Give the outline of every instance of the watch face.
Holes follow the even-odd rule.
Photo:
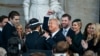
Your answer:
[[[55,56],[67,56],[66,53],[57,53],[55,54],[53,55]]]

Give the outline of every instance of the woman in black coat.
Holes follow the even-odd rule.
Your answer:
[[[43,45],[44,39],[40,37],[42,36],[40,35],[41,33],[41,25],[40,27],[41,23],[38,23],[40,22],[36,19],[34,18],[29,21],[29,26],[32,31],[30,31],[32,32],[27,35],[26,34],[26,38],[25,43],[28,50],[37,49],[43,49]]]

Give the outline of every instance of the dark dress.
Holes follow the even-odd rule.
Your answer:
[[[72,38],[72,45],[70,45],[70,50],[75,53],[83,54],[83,48],[81,44],[81,40],[85,39],[84,38],[81,32],[77,33],[79,34],[76,34],[74,38]]]
[[[93,51],[96,52],[100,52],[100,41],[95,45],[97,46],[93,46]]]
[[[95,52],[99,52],[100,50],[100,41],[98,41],[98,42],[94,47],[94,38],[88,41],[88,47],[85,51],[89,50],[93,50]],[[85,40],[86,40],[86,39],[85,38]]]

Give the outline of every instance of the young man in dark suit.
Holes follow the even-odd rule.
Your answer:
[[[3,47],[7,49],[7,45],[8,39],[11,39],[9,38],[14,37],[14,32],[16,32],[16,30],[15,26],[19,23],[19,19],[20,15],[17,11],[12,11],[10,12],[8,17],[9,21],[4,27],[2,33],[3,45]]]
[[[61,30],[63,34],[65,37],[65,38],[69,37],[73,38],[75,36],[75,32],[72,30],[70,24],[71,26],[71,16],[68,14],[64,14],[63,16],[62,14],[61,24],[61,28],[62,26]]]
[[[54,19],[48,19],[50,20],[46,22],[48,22],[47,24],[45,21],[43,27],[47,25],[49,25],[46,27],[50,29],[47,29],[51,32],[47,33],[49,32],[45,32],[43,36],[46,38],[47,49],[52,50],[54,46],[54,45],[60,41],[66,41],[66,40],[64,36],[60,30],[60,21],[58,19],[52,18]],[[48,18],[47,16],[45,19],[44,17],[44,22],[45,20],[46,19],[47,20]],[[50,34],[50,35],[49,36],[49,34]]]

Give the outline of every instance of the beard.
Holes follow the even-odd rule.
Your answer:
[[[62,28],[67,28],[69,26],[67,25],[61,25]]]

